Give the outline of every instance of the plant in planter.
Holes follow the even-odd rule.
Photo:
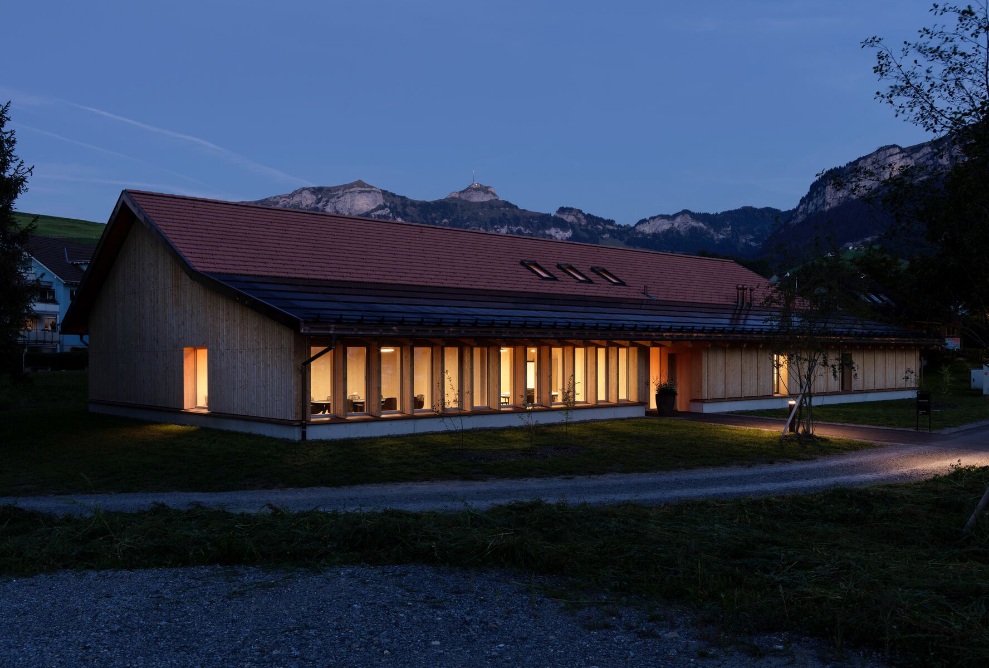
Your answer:
[[[675,408],[677,392],[677,383],[673,380],[669,379],[664,381],[654,381],[655,389],[655,396],[658,413],[662,416],[672,416],[675,412]]]

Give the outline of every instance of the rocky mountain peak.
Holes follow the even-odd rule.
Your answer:
[[[843,166],[826,171],[811,185],[808,192],[799,202],[794,212],[793,221],[798,223],[816,214],[821,214],[858,200],[882,185],[885,179],[903,173],[904,169],[915,168],[931,169],[949,167],[961,157],[959,151],[943,138],[912,146],[886,145],[867,155],[856,159]]]
[[[463,190],[450,193],[445,199],[459,199],[472,202],[482,202],[500,199],[494,189],[490,186],[484,185],[475,181]]]
[[[338,186],[309,187],[257,201],[266,205],[486,231],[675,252],[696,253],[701,251],[746,258],[766,257],[781,246],[792,247],[815,237],[826,237],[839,244],[856,243],[879,235],[887,228],[891,214],[861,196],[882,186],[882,177],[916,167],[907,173],[922,174],[926,168],[947,167],[960,158],[942,139],[914,146],[883,146],[872,153],[821,174],[795,209],[756,208],[748,206],[717,213],[703,213],[686,210],[647,217],[630,226],[571,207],[561,207],[553,214],[526,210],[500,198],[492,187],[474,181],[465,188],[436,201],[412,199],[357,180]]]
[[[367,215],[372,212],[376,213],[385,205],[385,198],[382,190],[361,180],[357,180],[350,183],[338,186],[322,187],[304,187],[287,194],[267,198],[258,202],[270,206],[308,210],[314,210],[343,215]]]

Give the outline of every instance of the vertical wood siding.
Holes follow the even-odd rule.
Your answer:
[[[713,346],[703,350],[691,373],[694,383],[692,398],[710,400],[772,396],[774,368],[772,350],[765,347],[729,347]],[[862,348],[843,351],[851,354],[854,366],[852,385],[853,391],[908,389],[916,387],[920,358],[919,349],[883,348]],[[839,364],[841,351],[831,350],[829,354],[829,365],[819,367],[815,376],[814,393],[841,392],[841,376],[833,373],[830,363]],[[792,392],[798,392],[800,381],[791,365],[789,383]]]
[[[306,354],[303,338],[283,326],[192,281],[158,241],[139,223],[134,224],[89,316],[90,344],[90,395],[91,399],[181,409],[184,403],[183,368],[183,348],[204,347],[208,349],[209,410],[228,414],[284,419],[301,418],[301,376],[297,371]]]

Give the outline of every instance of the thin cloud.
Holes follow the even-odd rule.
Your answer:
[[[16,106],[24,105],[25,106],[44,106],[50,104],[54,101],[52,98],[25,93],[19,90],[0,85],[0,100],[9,100]]]
[[[122,189],[145,190],[160,192],[168,192],[181,195],[212,199],[221,199],[226,200],[233,199],[229,194],[191,189],[181,186],[177,186],[165,183],[149,182],[137,182],[125,179],[99,178],[47,173],[36,174],[36,180],[58,182],[81,183],[85,184],[114,186]]]
[[[106,154],[124,159],[155,168],[177,177],[182,178],[199,185],[209,187],[214,187],[210,184],[199,180],[143,159],[132,156],[91,144],[73,139],[45,130],[21,123],[20,122],[19,127],[37,133],[54,138],[61,141]]]
[[[242,155],[197,137],[161,128],[95,108],[65,101],[68,105],[157,134],[196,145],[229,161],[242,167],[284,181],[298,184],[309,185],[315,185],[306,180],[256,162]]]

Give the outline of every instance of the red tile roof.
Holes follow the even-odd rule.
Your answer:
[[[412,223],[386,221],[127,190],[121,198],[132,200],[196,271],[208,274],[230,274],[448,288],[487,289],[552,295],[642,299],[644,291],[655,300],[715,304],[735,304],[737,285],[765,286],[765,279],[733,262],[727,260],[446,228]],[[556,276],[558,280],[542,280],[520,262],[533,259]],[[557,264],[571,264],[593,279],[593,283],[580,283],[558,268]],[[591,271],[591,267],[604,267],[626,283],[615,286]],[[764,288],[757,288],[753,302],[760,303]]]

